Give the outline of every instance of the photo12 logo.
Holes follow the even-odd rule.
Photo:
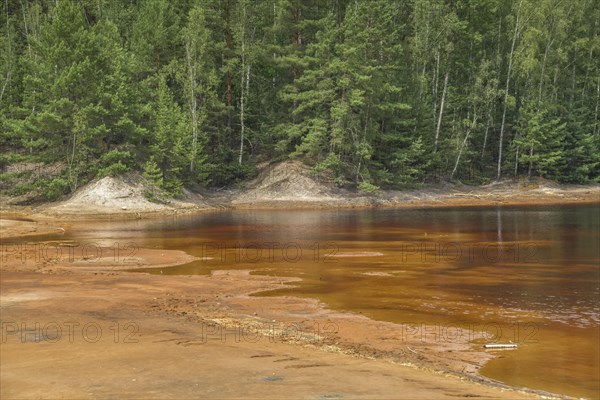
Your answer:
[[[339,331],[338,325],[332,322],[304,321],[300,323],[294,322],[266,322],[240,323],[233,326],[225,326],[218,324],[202,324],[201,343],[207,343],[208,341],[233,342],[244,342],[255,343],[262,340],[266,340],[270,343],[283,342],[305,342],[325,344],[332,343]]]
[[[32,260],[38,263],[43,262],[50,263],[67,262],[71,263],[78,262],[94,263],[103,258],[109,257],[112,261],[125,264],[135,262],[134,256],[138,252],[139,248],[137,244],[133,242],[128,242],[124,243],[116,242],[108,246],[102,246],[94,242],[81,243],[64,241],[66,242],[18,243],[4,243],[0,248],[0,258],[3,262],[7,262],[9,258],[19,260],[24,263],[28,260]]]
[[[451,262],[471,263],[480,262],[489,263],[514,262],[531,263],[539,261],[537,257],[538,249],[537,245],[531,242],[517,243],[489,243],[436,241],[434,242],[423,241],[419,242],[402,243],[399,247],[402,262],[415,262],[428,263]]]
[[[420,323],[401,323],[401,337],[403,341],[429,343],[464,343],[479,339],[489,342],[505,341],[512,343],[538,343],[537,335],[539,331],[539,325],[531,322],[516,322],[507,324],[495,323],[454,323],[442,324]]]
[[[139,327],[137,323],[133,322],[115,322],[103,325],[97,322],[87,322],[83,323],[71,321],[59,322],[54,321],[44,322],[29,322],[1,321],[1,343],[7,343],[12,341],[23,343],[54,343],[66,341],[68,343],[84,342],[85,343],[97,343],[102,340],[109,341],[116,343],[139,343]]]
[[[289,242],[280,242],[274,241],[269,242],[230,243],[222,242],[210,242],[200,244],[200,258],[205,261],[231,262],[238,263],[265,263],[282,262],[295,263],[301,261],[307,261],[327,263],[336,263],[335,257],[339,250],[338,245],[334,242],[316,242],[304,243],[291,241]]]

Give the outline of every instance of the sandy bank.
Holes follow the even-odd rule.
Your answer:
[[[480,207],[600,203],[600,184],[584,185],[562,185],[539,178],[530,180],[524,179],[502,181],[483,186],[469,186],[458,183],[440,183],[409,190],[381,190],[369,195],[355,191],[339,188],[321,177],[315,177],[310,169],[298,162],[288,161],[264,167],[256,179],[243,183],[240,187],[221,190],[205,190],[201,193],[193,193],[186,190],[179,196],[164,203],[149,202],[144,195],[149,190],[138,175],[126,175],[118,178],[106,177],[89,183],[61,201],[25,206],[12,204],[10,198],[0,202],[0,212],[6,216],[33,218],[37,220],[60,220],[146,218],[185,213],[216,211],[222,209],[320,209],[343,208],[415,208],[480,206]]]
[[[243,398],[398,398],[453,398],[457,397],[518,398],[536,397],[536,393],[518,391],[479,377],[476,372],[489,356],[465,339],[449,344],[430,343],[399,333],[399,326],[351,314],[331,311],[315,300],[284,297],[260,298],[248,294],[282,287],[292,281],[281,278],[253,275],[246,271],[216,271],[206,276],[172,276],[131,273],[122,269],[134,267],[161,267],[189,262],[195,259],[181,251],[139,249],[133,254],[128,250],[123,257],[62,258],[36,259],[36,247],[6,248],[0,270],[2,326],[1,398],[115,397],[134,398],[189,398],[194,397]],[[28,222],[17,222],[4,232],[14,237]],[[50,244],[68,248],[68,242],[57,239]]]

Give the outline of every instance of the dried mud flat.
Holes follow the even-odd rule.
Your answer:
[[[490,356],[466,341],[451,344],[429,343],[400,334],[397,324],[374,321],[362,316],[331,311],[315,300],[284,297],[254,297],[249,294],[294,284],[292,280],[255,275],[247,271],[214,271],[208,276],[173,276],[126,272],[124,268],[161,267],[189,262],[195,258],[181,251],[141,249],[129,260],[106,257],[98,260],[58,259],[47,262],[36,260],[35,247],[24,247],[16,251],[9,242],[2,255],[0,308],[2,325],[0,397],[4,399],[31,398],[333,398],[445,398],[468,397],[497,398],[536,398],[542,393],[509,388],[478,376],[477,370]],[[3,226],[3,237],[15,239],[32,222],[22,221]]]

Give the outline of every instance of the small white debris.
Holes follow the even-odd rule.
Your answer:
[[[486,348],[517,348],[517,344],[487,344],[482,347]]]

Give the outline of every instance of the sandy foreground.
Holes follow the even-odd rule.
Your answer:
[[[468,397],[499,398],[536,398],[544,393],[510,388],[477,375],[477,370],[491,355],[469,341],[477,338],[467,333],[451,341],[424,340],[419,331],[391,323],[374,321],[359,315],[330,311],[316,300],[285,297],[252,297],[251,293],[282,287],[287,283],[281,278],[253,275],[248,271],[213,271],[210,276],[173,276],[132,273],[124,270],[141,267],[163,267],[185,263],[196,259],[181,251],[141,249],[131,258],[104,257],[85,259],[65,251],[60,258],[41,257],[36,246],[18,246],[18,236],[60,231],[60,223],[0,220],[0,235],[3,239],[0,272],[1,351],[0,368],[0,398],[5,399],[56,398],[354,398],[445,398]],[[52,245],[70,247],[68,242],[52,241]]]

